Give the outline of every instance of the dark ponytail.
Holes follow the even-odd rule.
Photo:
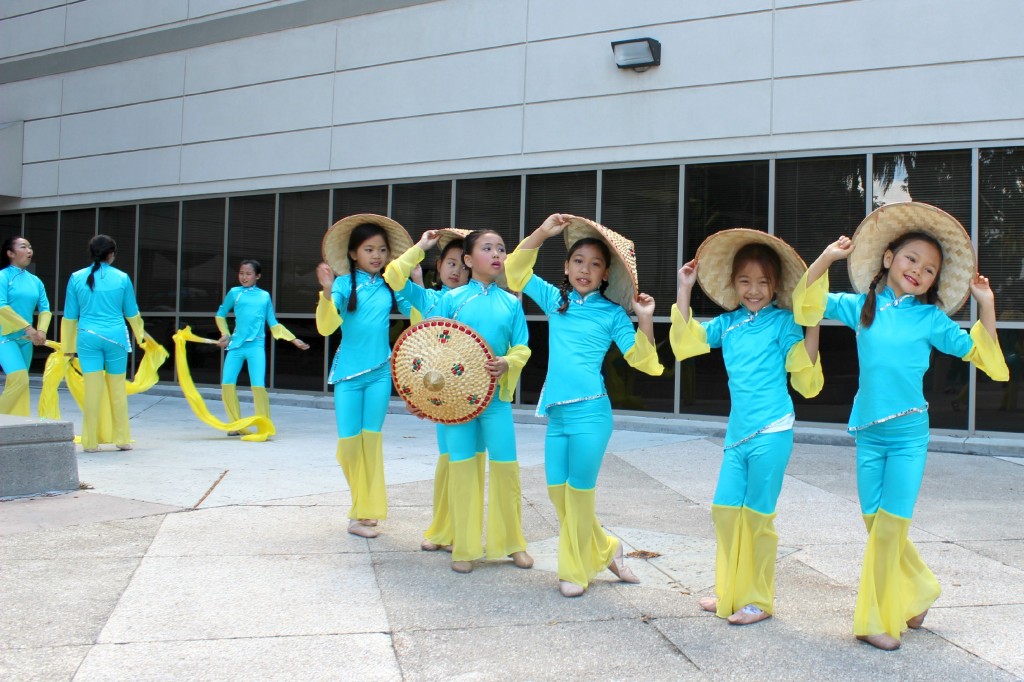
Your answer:
[[[352,312],[356,310],[357,304],[356,263],[351,256],[351,252],[359,248],[363,242],[375,236],[382,236],[390,254],[391,247],[386,230],[378,225],[371,223],[361,223],[354,228],[350,234],[348,242],[347,257],[349,265],[351,281],[351,289],[346,311]]]
[[[611,266],[611,254],[608,246],[603,240],[588,237],[580,239],[573,243],[567,254],[566,263],[568,264],[574,254],[581,248],[585,246],[590,245],[597,247],[601,252],[605,261],[606,272],[610,270]],[[567,274],[559,287],[562,303],[556,312],[564,314],[567,311],[569,303],[569,293],[572,289],[571,283]],[[603,280],[599,287],[599,292],[603,295],[609,285],[608,280]]]
[[[93,260],[93,264],[86,282],[90,289],[94,290],[94,277],[95,273],[111,254],[116,252],[116,242],[109,236],[100,234],[92,238],[89,243],[90,254]]]
[[[887,276],[888,270],[884,264],[885,252],[883,252],[881,265],[878,272],[871,282],[860,315],[860,327],[866,329],[872,325],[876,314],[877,286]],[[907,232],[889,244],[885,251],[892,252],[894,256],[908,242],[919,240],[931,244],[939,251],[940,258],[944,258],[942,247],[939,241],[927,233],[921,232]],[[941,260],[940,269],[935,278],[932,285],[924,296],[924,302],[933,305],[941,302],[938,295],[941,275]]]
[[[5,239],[2,245],[2,252],[6,257],[7,251],[14,251],[14,245],[17,240],[23,238],[22,235],[15,235],[9,237]]]

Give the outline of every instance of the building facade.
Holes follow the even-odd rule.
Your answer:
[[[625,3],[608,0],[280,0],[265,3],[248,0],[12,0],[0,6],[0,233],[23,233],[36,248],[36,267],[59,314],[68,274],[88,263],[87,241],[99,231],[119,240],[118,265],[133,275],[147,328],[164,343],[183,325],[213,336],[213,316],[243,257],[260,259],[281,320],[314,347],[304,354],[285,344],[269,344],[271,387],[323,393],[334,340],[317,336],[314,321],[321,236],[334,220],[359,211],[389,214],[416,234],[441,226],[496,229],[510,247],[554,211],[593,217],[636,242],[641,288],[657,298],[656,330],[667,373],[658,379],[632,372],[613,351],[605,365],[609,392],[618,410],[665,415],[726,415],[729,401],[720,354],[674,363],[666,340],[677,269],[708,234],[735,226],[762,229],[783,237],[809,261],[879,204],[911,198],[937,205],[960,219],[975,240],[980,268],[996,289],[1000,336],[1013,379],[997,385],[958,359],[936,355],[925,383],[934,429],[944,433],[1020,433],[1024,428],[1018,397],[1024,339],[1024,91],[1017,85],[1024,80],[1024,4],[1011,0],[844,0],[704,0]],[[798,420],[844,424],[856,390],[857,362],[852,331],[828,324],[821,335],[827,387],[815,401],[796,400]],[[533,356],[523,376],[520,403],[537,401],[547,360],[546,321],[527,301]],[[651,37],[662,45],[661,64],[642,72],[615,68],[611,41]],[[220,355],[209,348],[192,351],[196,381],[218,384]],[[563,253],[551,245],[542,252],[538,273],[560,280]],[[701,318],[717,314],[713,304],[697,296],[693,309]],[[849,289],[845,270],[833,269],[833,289]],[[956,317],[967,328],[977,316],[972,304]]]

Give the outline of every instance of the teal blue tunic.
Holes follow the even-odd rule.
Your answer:
[[[46,312],[50,310],[48,300],[43,283],[39,278],[26,270],[10,265],[0,271],[0,307],[10,306],[14,312],[31,325],[34,312]],[[10,334],[0,336],[0,343],[14,341],[28,343],[21,329]]]
[[[391,352],[389,335],[391,314],[393,300],[392,293],[380,274],[372,276],[364,271],[355,270],[358,303],[355,311],[348,311],[347,307],[352,289],[352,273],[335,278],[331,294],[332,300],[342,320],[340,344],[334,358],[329,376],[329,383],[333,384],[362,375],[387,364]]]
[[[106,263],[102,263],[95,273],[93,290],[88,287],[87,280],[91,270],[91,266],[75,272],[70,276],[64,307],[64,318],[78,321],[78,334],[92,333],[131,352],[131,343],[125,319],[137,316],[139,312],[132,284],[128,275]]]
[[[270,294],[256,286],[246,287],[238,286],[231,289],[216,313],[217,317],[226,318],[228,313],[233,310],[235,317],[235,326],[227,350],[234,350],[251,341],[265,342],[265,326],[275,327],[279,324],[274,313]]]

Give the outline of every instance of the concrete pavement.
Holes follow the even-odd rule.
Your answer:
[[[517,424],[524,497],[522,519],[536,567],[520,571],[507,562],[481,563],[470,576],[449,571],[450,555],[417,549],[430,515],[435,446],[432,426],[403,414],[389,414],[384,432],[390,513],[380,538],[366,541],[344,532],[349,496],[335,456],[332,412],[289,405],[287,396],[272,397],[278,436],[264,444],[232,440],[198,422],[182,398],[147,394],[130,398],[135,451],[79,454],[79,476],[91,488],[68,494],[0,501],[0,680],[155,680],[716,679],[1024,679],[1024,455],[995,457],[932,453],[911,535],[944,588],[923,629],[906,635],[900,652],[883,653],[852,639],[852,618],[864,533],[856,500],[853,453],[850,446],[797,444],[778,507],[779,552],[776,616],[752,627],[734,627],[699,610],[695,601],[713,588],[714,544],[709,509],[722,448],[716,437],[618,430],[612,439],[599,482],[597,504],[602,522],[632,550],[657,556],[629,561],[642,584],[620,584],[607,572],[579,599],[564,599],[556,589],[557,526],[543,476],[543,425]],[[65,398],[64,417],[81,424],[76,408]]]

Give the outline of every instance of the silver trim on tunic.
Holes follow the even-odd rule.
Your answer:
[[[792,418],[795,418],[795,413],[791,412],[778,419],[775,420],[765,425],[750,435],[732,444],[723,446],[723,449],[728,449],[736,447],[748,441],[770,429]]]
[[[848,427],[847,431],[859,431],[884,422],[912,414],[927,412],[930,405],[927,402],[922,406],[911,408],[870,422],[860,426]]]

